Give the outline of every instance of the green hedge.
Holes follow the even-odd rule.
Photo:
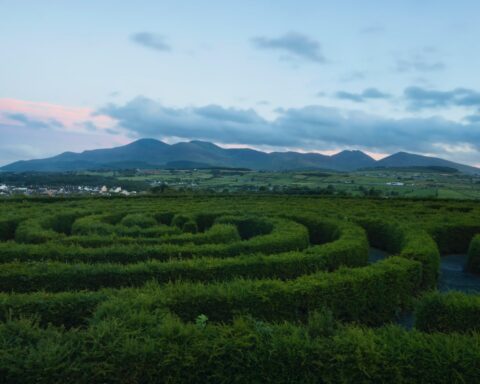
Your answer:
[[[65,292],[54,294],[42,292],[36,292],[29,294],[19,294],[11,295],[0,293],[0,321],[4,322],[8,320],[17,319],[25,317],[36,319],[40,325],[44,326],[48,324],[60,325],[68,328],[76,326],[85,325],[99,303],[109,298],[106,293],[98,292]]]
[[[79,262],[102,263],[112,262],[121,263],[132,263],[151,259],[164,260],[169,260],[173,258],[191,258],[205,256],[222,258],[251,253],[262,253],[271,254],[304,249],[309,246],[308,231],[304,226],[295,222],[282,219],[273,218],[267,219],[273,226],[272,232],[261,236],[255,236],[243,241],[239,241],[223,244],[164,244],[147,246],[135,243],[127,245],[117,244],[96,248],[88,248],[69,246],[53,241],[42,244],[26,244],[0,243],[0,263],[10,262],[15,260],[22,261],[35,261],[46,260],[70,262]],[[47,230],[55,236],[64,236],[52,230]],[[231,233],[232,236],[239,236],[235,234]],[[75,223],[73,231],[75,233]]]
[[[337,240],[309,248],[303,252],[289,252],[270,255],[252,254],[227,258],[200,258],[184,260],[171,260],[167,262],[152,261],[127,265],[111,264],[70,264],[57,262],[7,263],[0,270],[0,291],[31,292],[36,290],[59,291],[84,289],[95,290],[105,287],[139,286],[152,278],[160,282],[179,280],[201,281],[228,280],[235,277],[256,278],[270,278],[291,279],[320,270],[332,271],[343,265],[353,267],[366,265],[368,255],[368,244],[363,230],[355,225],[341,223],[337,223],[337,230],[340,236]]]
[[[480,331],[480,295],[468,294],[457,292],[450,292],[443,294],[437,292],[433,292],[422,297],[418,302],[416,306],[416,318],[415,327],[426,332],[465,332]]]
[[[333,312],[336,318],[349,322],[359,322],[371,325],[376,325],[395,319],[398,311],[411,305],[412,298],[421,283],[421,267],[419,263],[395,257],[386,260],[367,267],[351,269],[344,268],[332,273],[319,272],[288,281],[272,280],[235,280],[222,283],[203,284],[182,282],[151,289],[141,290],[141,298],[150,302],[154,308],[167,308],[185,320],[194,320],[199,314],[204,314],[214,321],[230,321],[237,313],[247,314],[268,321],[305,319],[309,312],[326,306]],[[131,301],[125,301],[123,305],[135,307],[140,304],[139,298],[135,295]]]
[[[177,245],[184,244],[225,244],[241,240],[236,227],[232,225],[215,224],[203,233],[188,233],[177,231],[170,231],[171,227],[165,227],[169,230],[162,230],[162,237],[125,237],[116,235],[102,236],[98,235],[78,236],[73,236],[62,238],[59,242],[63,245],[71,245],[80,246],[86,248],[93,248],[108,247],[113,244],[132,245],[144,245],[177,244]],[[130,233],[131,236],[137,235],[134,233]],[[193,221],[192,224],[196,225]]]
[[[453,220],[450,222],[442,223],[431,229],[432,234],[440,249],[442,254],[447,254],[466,253],[468,250],[469,244],[474,235],[480,233],[480,225],[477,218],[473,223],[466,219],[462,220]]]
[[[0,220],[0,241],[5,241],[14,239],[15,235],[15,232],[18,224],[21,220],[18,218],[4,218]]]
[[[404,243],[405,235],[404,230],[401,225],[401,224],[394,220],[387,221],[387,220],[376,218],[367,218],[361,217],[354,220],[366,230],[370,246],[383,250],[392,254],[400,252]]]
[[[422,289],[434,289],[437,285],[440,263],[440,254],[436,243],[426,231],[407,224],[402,224],[396,221],[388,221],[375,218],[371,219],[361,218],[356,220],[358,224],[365,228],[371,245],[393,254],[397,254],[402,257],[413,260],[418,261],[422,264]]]
[[[475,273],[480,273],[480,235],[476,235],[472,240],[469,247],[468,254],[468,258],[466,267],[468,271]]]
[[[120,224],[129,227],[134,227],[147,228],[152,227],[157,225],[157,220],[151,215],[144,214],[140,213],[131,213],[124,216],[120,222]]]
[[[34,382],[51,384],[68,382],[83,383],[346,383],[429,383],[477,383],[480,376],[480,336],[426,334],[415,331],[410,332],[393,326],[372,330],[353,327],[342,327],[331,330],[315,318],[305,326],[290,324],[269,324],[249,319],[239,318],[231,325],[216,326],[208,323],[186,324],[168,315],[140,313],[126,316],[124,320],[101,322],[84,331],[73,330],[67,331],[55,328],[41,329],[24,320],[0,324],[0,375],[4,383]]]
[[[436,244],[432,237],[422,230],[420,230],[410,227],[404,228],[404,237],[402,247],[399,256],[420,262],[422,265],[422,289],[434,289],[437,285],[440,263],[440,254]]]

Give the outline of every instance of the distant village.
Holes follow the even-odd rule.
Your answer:
[[[118,195],[127,196],[136,195],[138,191],[130,191],[117,187],[108,188],[105,186],[92,187],[88,186],[72,186],[52,187],[52,188],[36,186],[25,187],[13,186],[5,184],[0,184],[0,197],[15,196],[15,195],[36,196],[49,196],[82,195],[102,195],[107,196]]]

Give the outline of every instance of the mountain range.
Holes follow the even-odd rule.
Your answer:
[[[215,167],[246,168],[256,170],[300,170],[317,169],[341,171],[350,171],[367,168],[384,167],[388,168],[403,167],[442,167],[454,169],[464,173],[475,174],[480,174],[480,169],[438,158],[400,152],[377,161],[361,151],[357,150],[345,150],[331,156],[315,153],[281,152],[274,152],[268,153],[252,149],[238,148],[223,148],[210,142],[198,141],[182,142],[171,145],[155,139],[141,139],[123,146],[106,149],[87,150],[80,153],[66,152],[50,158],[14,162],[0,168],[1,171],[20,172],[32,171],[51,172],[58,172],[100,169],[127,169],[138,168],[142,169],[159,168],[196,168]]]

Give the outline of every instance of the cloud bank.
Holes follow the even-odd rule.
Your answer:
[[[314,105],[302,107],[277,110],[278,116],[275,120],[267,120],[251,109],[224,108],[218,105],[210,105],[202,107],[171,108],[144,97],[138,97],[123,105],[109,104],[98,112],[116,120],[120,129],[127,131],[132,137],[155,137],[161,139],[171,137],[183,139],[202,139],[227,144],[241,144],[254,146],[297,147],[309,150],[321,150],[350,147],[354,147],[377,152],[386,152],[407,151],[452,156],[451,148],[458,148],[457,159],[463,158],[478,161],[480,157],[480,123],[474,122],[460,123],[437,117],[394,119],[364,113]]]
[[[458,106],[459,107],[480,107],[480,92],[465,88],[458,88],[447,91],[438,91],[415,86],[405,88],[404,94],[410,109],[415,110],[434,108]]]

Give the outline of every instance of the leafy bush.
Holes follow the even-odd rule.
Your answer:
[[[472,240],[469,247],[468,254],[467,266],[466,267],[468,271],[475,273],[480,273],[480,235],[476,235]]]
[[[157,222],[153,216],[142,214],[127,214],[120,222],[120,224],[125,226],[128,227],[132,227],[137,226],[141,228],[148,228],[157,225]]]
[[[416,318],[415,327],[421,331],[430,332],[467,332],[480,331],[480,324],[478,320],[480,317],[480,295],[468,294],[457,292],[450,292],[443,294],[437,292],[433,292],[422,297],[418,302],[416,306]]]
[[[193,234],[198,232],[198,228],[197,224],[194,220],[190,220],[186,222],[185,222],[182,227],[182,231],[185,233],[191,233]]]

